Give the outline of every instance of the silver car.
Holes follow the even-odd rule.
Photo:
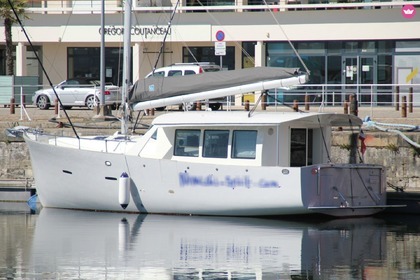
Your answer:
[[[99,104],[100,92],[100,81],[95,78],[73,78],[64,81],[55,86],[54,88],[61,101],[62,104],[65,109],[69,109],[76,106],[79,107],[87,107],[92,109]],[[56,97],[52,88],[37,90],[32,98],[33,104],[42,110],[46,110],[54,105]],[[106,105],[112,105],[114,109],[121,103],[121,91],[118,86],[110,85],[106,85],[104,96]]]

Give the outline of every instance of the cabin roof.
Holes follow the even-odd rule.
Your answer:
[[[292,122],[305,126],[308,125],[320,124],[323,126],[362,126],[362,120],[356,116],[352,115],[331,113],[290,112],[263,112],[259,111],[251,113],[251,117],[248,117],[249,112],[243,111],[191,111],[189,112],[179,112],[163,114],[155,118],[153,122],[154,125],[220,125],[224,126],[229,125],[247,125],[251,124],[258,125],[273,125]]]

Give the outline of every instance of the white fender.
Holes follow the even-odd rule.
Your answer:
[[[127,173],[125,172],[123,172],[120,177],[119,180],[119,203],[123,209],[126,209],[130,201],[130,194],[129,190],[130,184],[130,179]]]

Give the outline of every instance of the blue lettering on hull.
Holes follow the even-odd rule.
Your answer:
[[[222,179],[217,178],[213,175],[199,176],[192,175],[187,173],[179,173],[179,183],[181,187],[189,187],[187,186],[196,187],[223,187],[236,188],[240,187],[247,188],[255,187],[260,188],[279,188],[280,186],[277,181],[273,180],[260,179],[259,181],[255,182],[247,175],[241,176],[226,176]]]

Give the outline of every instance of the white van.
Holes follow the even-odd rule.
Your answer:
[[[208,62],[198,62],[196,63],[176,63],[166,67],[158,68],[146,75],[145,78],[152,77],[150,76],[159,77],[179,76],[188,75],[192,75],[199,74],[205,72],[211,72],[222,71],[221,67],[214,63]],[[208,105],[211,110],[218,110],[226,99],[225,97],[212,99],[208,100]],[[186,104],[188,110],[195,110],[195,103]],[[165,109],[163,108],[156,108],[159,109]]]
[[[223,70],[219,66],[214,63],[206,62],[199,62],[197,63],[176,63],[169,66],[156,69],[148,74],[145,78],[152,76],[159,77],[161,76],[166,77],[171,76],[184,75],[199,74],[205,72],[214,72]]]

